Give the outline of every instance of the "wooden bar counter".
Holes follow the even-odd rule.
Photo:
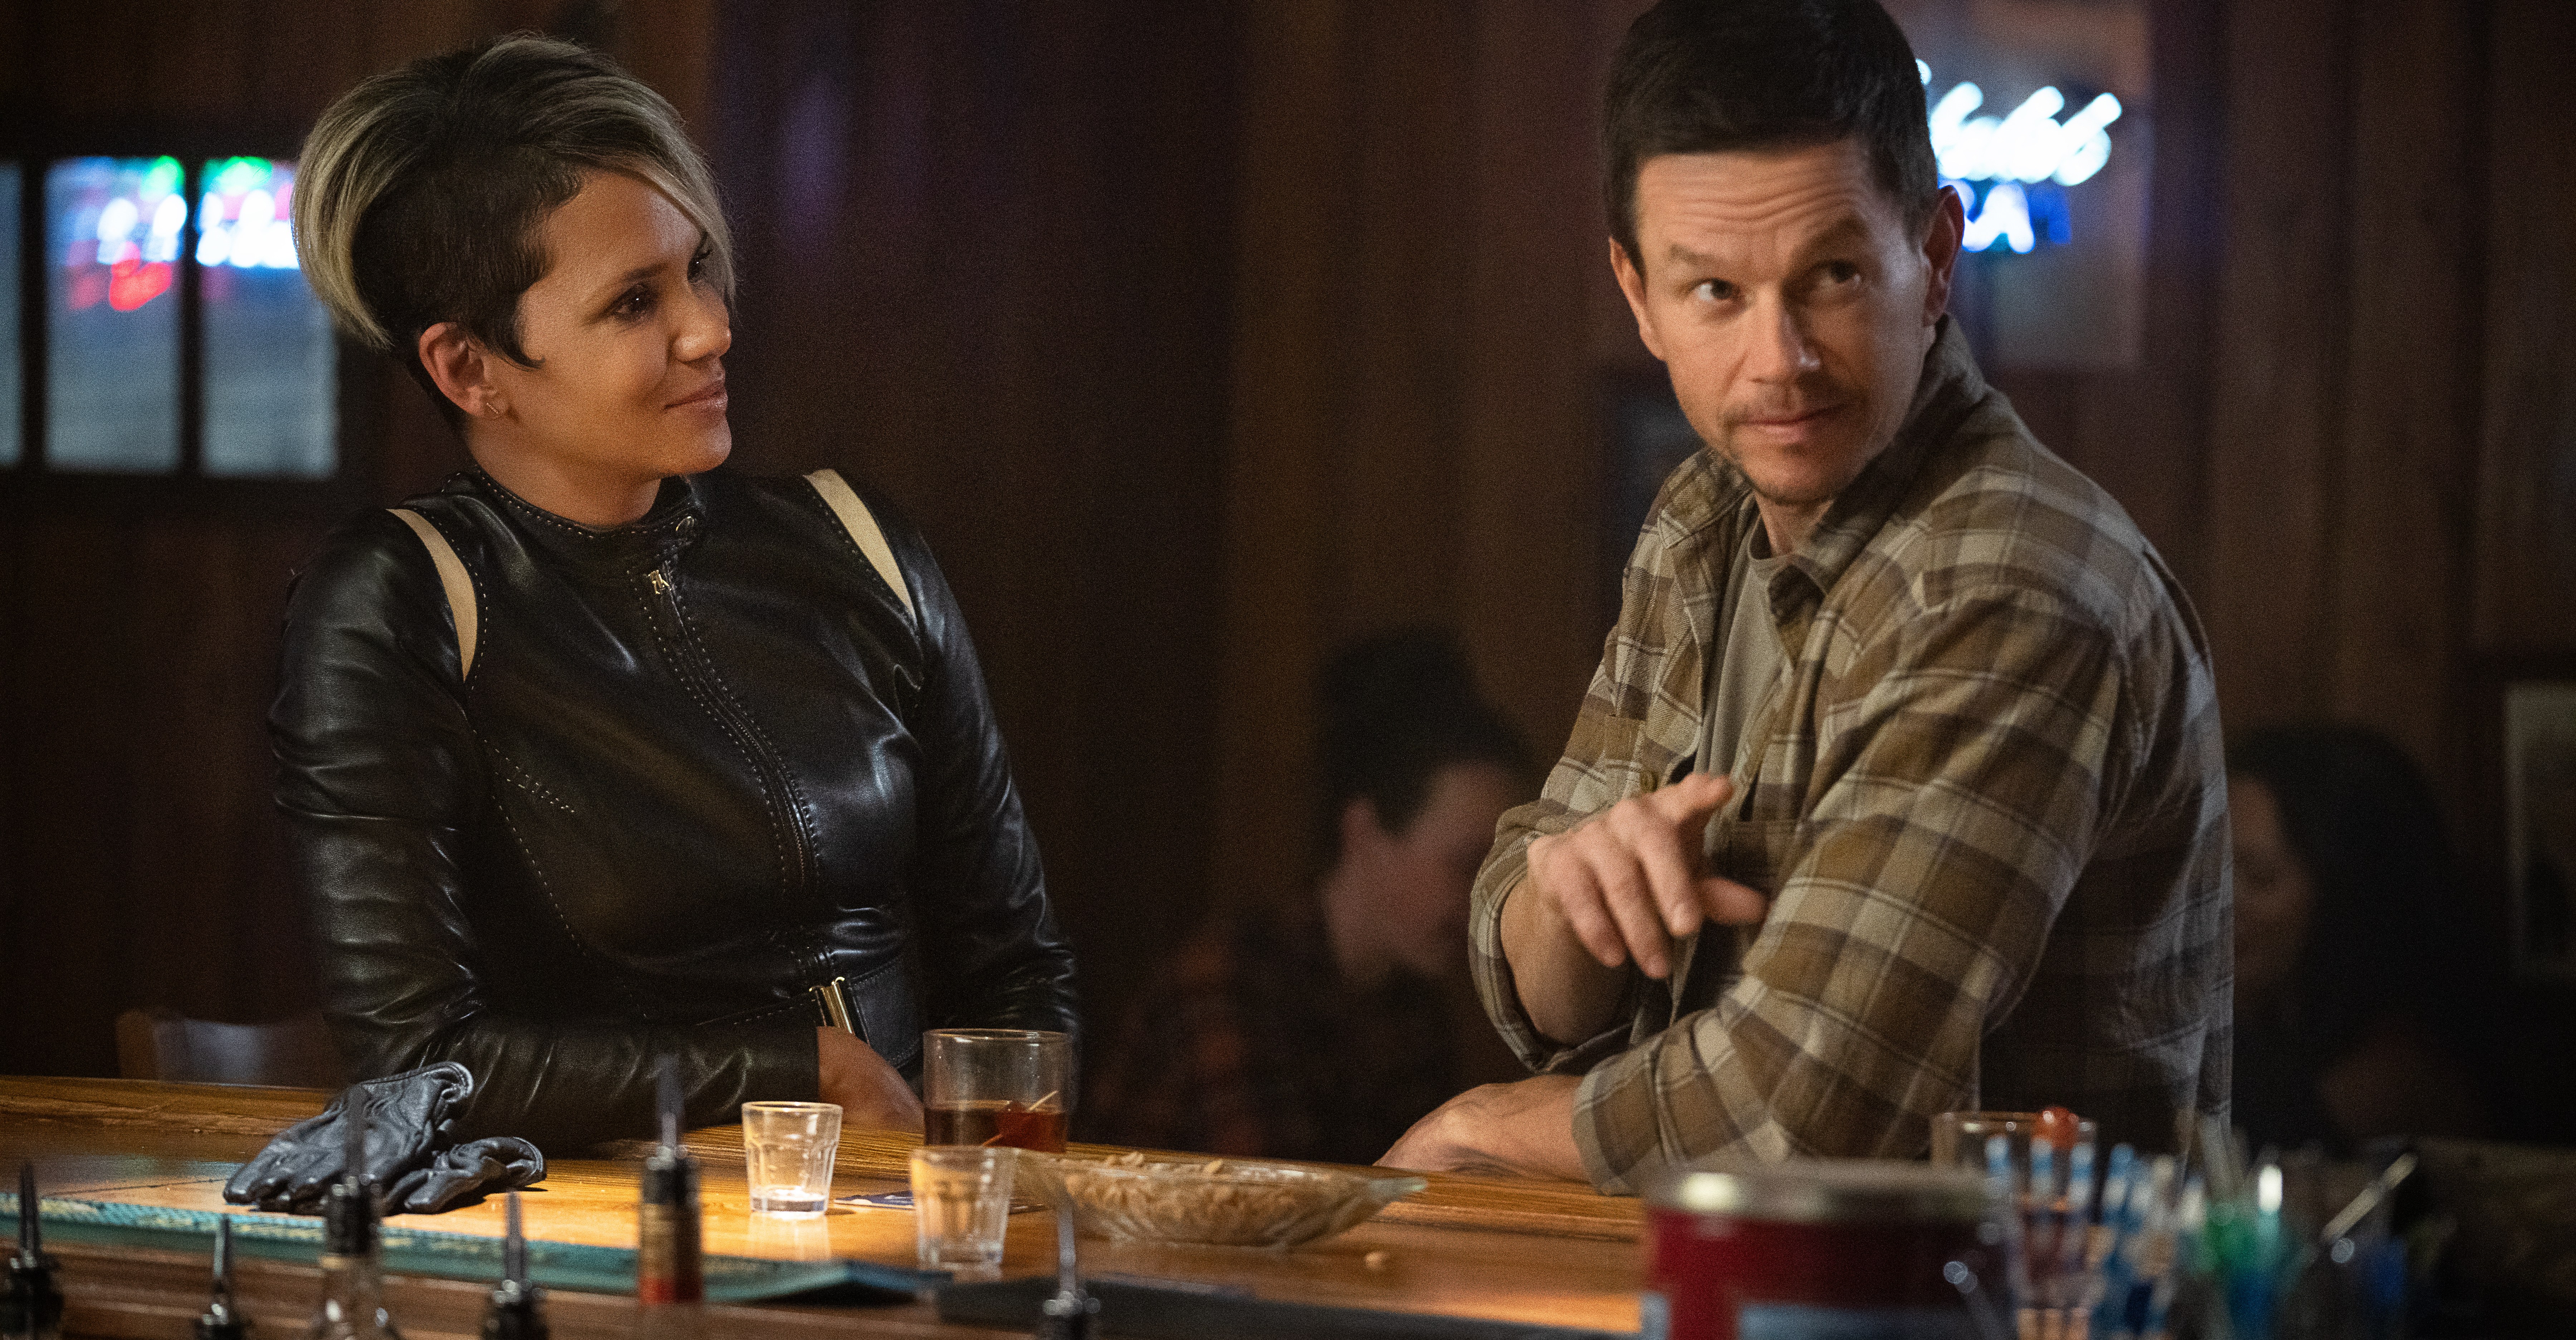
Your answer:
[[[1622,1332],[1637,1330],[1639,1206],[1571,1184],[1433,1175],[1430,1188],[1346,1233],[1294,1251],[1082,1242],[1085,1275],[1230,1286],[1261,1298]],[[100,1080],[0,1078],[0,1173],[33,1158],[46,1196],[241,1213],[221,1200],[222,1182],[279,1130],[318,1111],[329,1096],[317,1091]],[[914,1224],[908,1211],[836,1207],[820,1220],[781,1220],[748,1213],[739,1127],[716,1127],[687,1135],[704,1171],[703,1222],[708,1253],[792,1260],[856,1259],[912,1266]],[[63,1267],[68,1335],[183,1337],[207,1298],[204,1256],[48,1242]],[[550,1161],[548,1177],[522,1198],[530,1238],[632,1248],[638,1168],[647,1147],[638,1143]],[[983,1337],[1024,1334],[941,1322],[926,1300],[871,1308],[776,1304],[709,1308],[709,1334]],[[475,1335],[489,1284],[391,1276],[387,1304],[412,1338]],[[300,1334],[319,1288],[316,1269],[250,1258],[238,1266],[239,1298],[265,1336]],[[836,1165],[835,1196],[902,1188],[915,1134],[858,1130],[845,1132]],[[634,1319],[631,1299],[556,1290],[548,1296],[553,1332],[566,1339],[627,1333]],[[1028,1212],[1011,1218],[1002,1277],[1051,1274],[1056,1250],[1051,1216]],[[503,1232],[499,1200],[433,1216],[394,1216],[393,1225],[493,1236]]]

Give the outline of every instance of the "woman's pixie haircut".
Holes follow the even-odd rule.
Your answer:
[[[521,34],[417,61],[362,82],[323,113],[304,142],[292,204],[299,263],[317,296],[348,335],[404,361],[453,424],[462,414],[436,386],[416,352],[420,333],[451,320],[484,345],[527,366],[516,319],[519,297],[550,268],[539,230],[544,219],[578,193],[585,170],[622,171],[656,186],[706,237],[705,275],[729,298],[734,284],[731,241],[710,172],[667,101],[600,54],[560,41]]]

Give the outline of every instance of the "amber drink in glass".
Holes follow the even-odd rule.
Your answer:
[[[1070,1037],[1063,1033],[1029,1030],[956,1029],[931,1031],[925,1035],[924,1099],[925,1113],[924,1143],[935,1146],[1017,1147],[1053,1153],[1063,1152],[1073,1100],[1073,1062]]]

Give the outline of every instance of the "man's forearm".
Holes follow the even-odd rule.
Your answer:
[[[1573,1130],[1574,1108],[1581,1081],[1570,1075],[1547,1075],[1513,1083],[1486,1085],[1461,1094],[1418,1122],[1379,1162],[1386,1166],[1415,1170],[1493,1174],[1577,1181],[1589,1179]]]
[[[1522,1009],[1538,1033],[1565,1046],[1578,1045],[1609,1027],[1626,987],[1627,968],[1607,968],[1598,961],[1525,875],[1504,896],[1499,928],[1502,946]]]

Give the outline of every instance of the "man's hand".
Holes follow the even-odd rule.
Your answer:
[[[1583,1181],[1587,1178],[1572,1130],[1574,1097],[1581,1080],[1572,1076],[1548,1075],[1514,1083],[1485,1085],[1460,1094],[1420,1120],[1377,1163],[1404,1170],[1481,1173]]]
[[[1669,974],[1671,941],[1692,933],[1706,919],[1728,924],[1754,924],[1766,914],[1766,898],[1750,887],[1700,871],[1705,830],[1713,813],[1736,793],[1730,779],[1695,773],[1666,788],[1629,798],[1567,832],[1533,839],[1528,848],[1528,877],[1521,892],[1537,894],[1534,912],[1560,923],[1604,968],[1616,968],[1632,958],[1649,977],[1661,979]]]
[[[922,1127],[923,1107],[897,1071],[863,1041],[837,1028],[817,1027],[821,1100],[842,1106],[846,1126],[917,1131]]]

